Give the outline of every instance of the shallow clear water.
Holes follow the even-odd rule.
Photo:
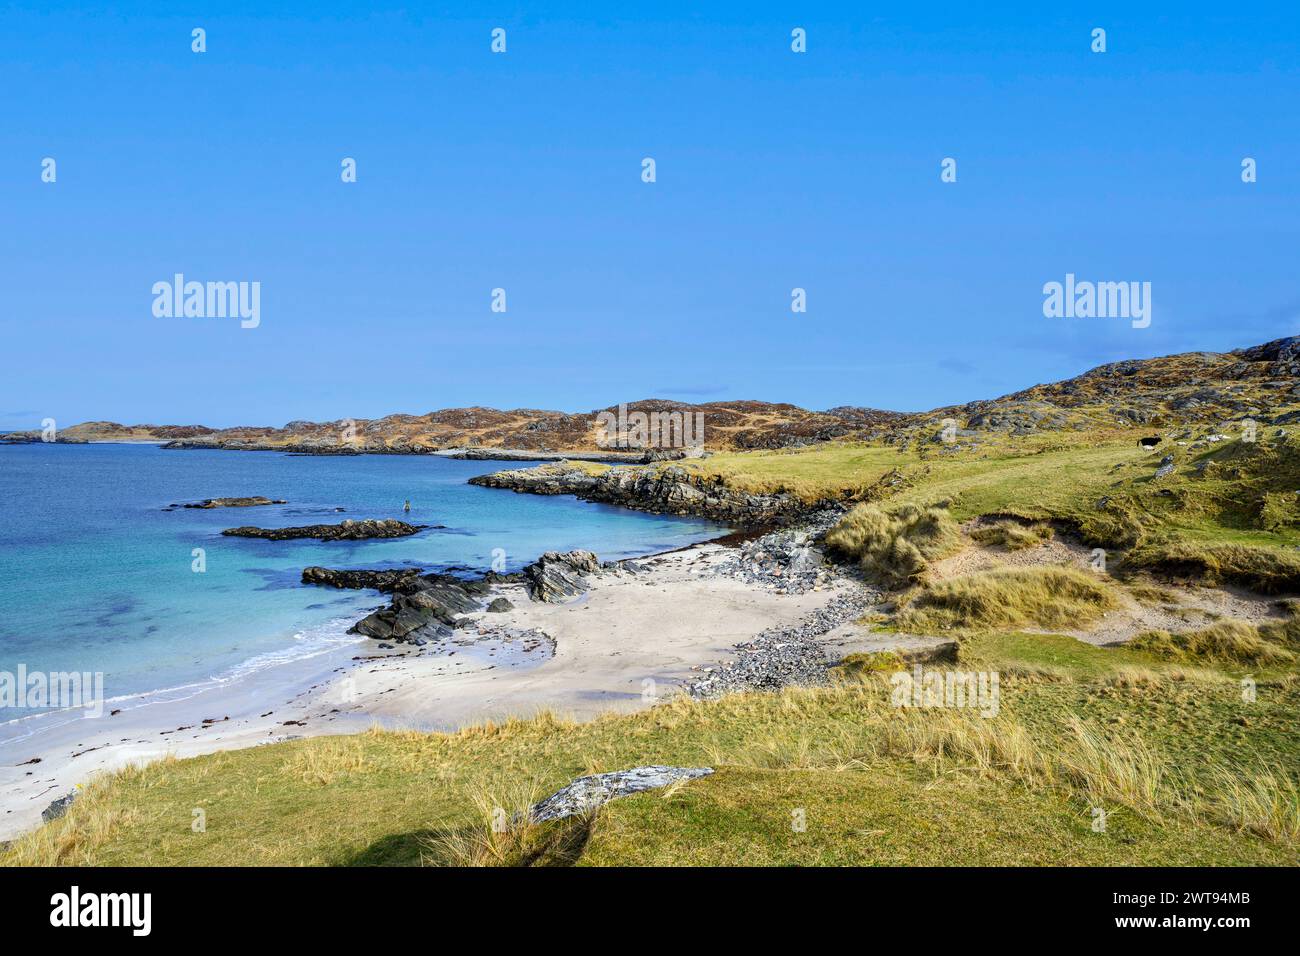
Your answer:
[[[0,670],[104,672],[104,692],[109,698],[232,676],[288,658],[315,654],[357,639],[344,633],[351,622],[388,599],[376,594],[302,586],[299,577],[305,566],[369,568],[409,565],[436,570],[463,567],[487,571],[496,548],[504,551],[506,570],[517,570],[546,550],[590,549],[606,560],[656,552],[717,536],[726,528],[701,520],[652,515],[560,497],[541,497],[470,486],[467,478],[517,464],[452,460],[425,456],[296,456],[269,452],[177,451],[147,445],[32,445],[0,446]],[[407,538],[364,542],[274,541],[221,537],[221,529],[245,524],[273,527],[387,517],[446,527]],[[288,505],[249,508],[163,511],[172,503],[251,494],[288,500]],[[205,551],[206,572],[192,571],[196,547]],[[0,721],[31,712],[10,707]]]

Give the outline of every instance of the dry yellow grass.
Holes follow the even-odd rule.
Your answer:
[[[866,577],[889,587],[901,587],[921,581],[931,561],[960,549],[963,540],[955,522],[945,507],[905,505],[887,510],[873,504],[859,504],[847,513],[826,535],[826,544],[832,552],[859,563]]]
[[[1101,575],[1065,567],[1000,568],[943,581],[913,596],[910,604],[899,613],[897,623],[901,629],[928,632],[962,629],[1015,629],[1024,627],[1073,628],[1096,620],[1102,613],[1119,606],[1112,587]]]
[[[1222,620],[1198,631],[1175,633],[1159,630],[1146,632],[1135,637],[1129,644],[1132,648],[1149,652],[1168,660],[1181,661],[1205,660],[1266,666],[1284,664],[1295,660],[1295,655],[1291,650],[1265,639],[1260,628],[1239,620]]]

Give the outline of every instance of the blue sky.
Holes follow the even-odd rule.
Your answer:
[[[583,410],[653,395],[695,401],[750,397],[823,408],[843,403],[913,410],[1000,394],[1121,358],[1243,346],[1300,331],[1300,12],[1292,5],[1179,4],[1163,15],[1116,4],[1006,6],[1001,13],[976,4],[721,4],[701,13],[684,4],[434,4],[366,11],[359,4],[146,6],[39,3],[0,5],[0,277],[3,281],[0,429],[97,419],[226,425],[374,416],[474,404]],[[1045,319],[1041,286],[1073,272],[1082,279],[1152,282],[1153,324],[1142,330],[1121,319]],[[243,330],[236,319],[155,318],[150,287],[180,271],[189,279],[260,281],[261,326]],[[340,182],[341,158],[357,159],[358,183]],[[790,312],[791,288],[807,289],[808,312]],[[1257,159],[1259,182],[1241,183],[1240,161]],[[489,52],[492,28],[507,30],[507,53]],[[808,53],[790,51],[792,28],[807,29]],[[942,158],[957,159],[958,182],[940,182]],[[1107,29],[1107,53],[1090,52],[1092,28]],[[192,28],[207,30],[207,53],[190,52]],[[489,310],[492,288],[506,289],[508,312]],[[57,159],[57,183],[39,180],[45,156]],[[642,158],[657,160],[657,183],[641,182]]]

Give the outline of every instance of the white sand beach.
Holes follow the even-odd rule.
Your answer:
[[[793,624],[829,601],[845,584],[791,595],[704,572],[733,552],[712,542],[640,560],[641,572],[611,571],[593,577],[591,590],[570,604],[545,604],[530,601],[521,584],[504,585],[495,592],[514,603],[513,611],[466,615],[476,623],[445,643],[380,650],[377,641],[365,639],[318,656],[269,667],[241,679],[199,689],[181,699],[143,698],[112,705],[97,719],[74,711],[0,725],[0,841],[38,825],[50,802],[105,771],[170,755],[185,757],[311,735],[359,732],[373,725],[447,731],[476,721],[528,715],[544,708],[582,720],[607,711],[632,711],[676,692],[704,668],[733,656],[732,646],[776,625]]]

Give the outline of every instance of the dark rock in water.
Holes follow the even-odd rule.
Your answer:
[[[513,609],[513,605],[507,598],[499,597],[489,603],[486,609],[488,612],[499,613],[508,611]]]
[[[280,499],[270,499],[263,496],[246,497],[209,498],[197,503],[186,503],[181,507],[195,509],[207,509],[227,507],[244,507],[285,504],[288,502]]]
[[[613,799],[712,774],[712,768],[684,768],[664,766],[646,766],[623,771],[600,774],[579,778],[549,797],[532,806],[528,812],[528,818],[535,823],[557,820],[592,810]]]
[[[302,583],[306,584],[327,586],[344,589],[374,589],[385,593],[389,593],[416,587],[421,574],[420,569],[362,570],[350,570],[330,569],[318,566],[311,566],[302,571]]]
[[[65,814],[76,797],[76,791],[74,790],[50,803],[48,807],[41,812],[42,820],[47,823],[59,818]]]
[[[323,524],[295,527],[268,529],[247,526],[223,530],[222,535],[279,540],[310,538],[325,540],[357,540],[381,538],[393,538],[409,536],[427,528],[427,525],[411,525],[395,519],[367,519],[362,521],[346,520],[336,525]]]
[[[372,613],[351,627],[349,631],[382,640],[419,644],[421,640],[449,636],[451,631],[465,623],[457,615],[477,610],[481,607],[482,597],[490,592],[490,585],[483,581],[466,581],[449,575],[427,574],[401,581],[398,585],[391,604]]]
[[[582,550],[567,552],[545,552],[538,561],[525,567],[523,572],[529,595],[533,600],[554,603],[566,601],[584,593],[590,585],[583,575],[599,573],[600,562],[594,553]]]

